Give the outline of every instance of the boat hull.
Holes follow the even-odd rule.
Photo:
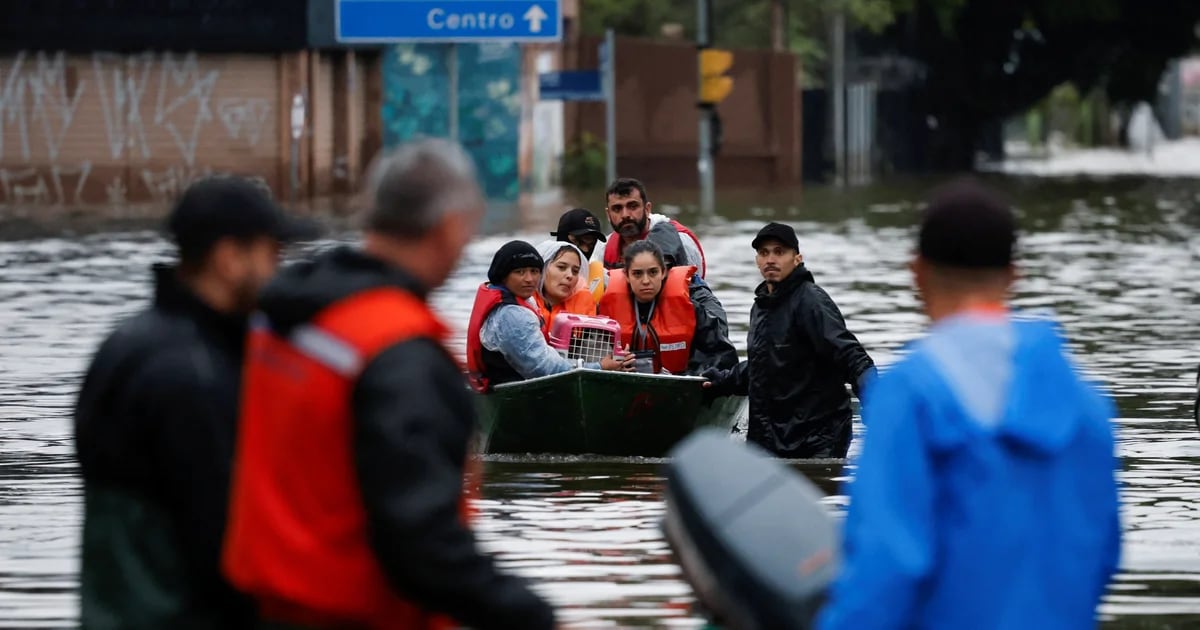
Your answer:
[[[743,403],[743,398],[720,398],[706,404],[702,395],[703,378],[576,369],[565,373],[497,386],[492,393],[478,396],[482,433],[480,443],[480,452],[496,454],[592,454],[599,455],[660,457],[697,428],[711,426],[732,429]]]

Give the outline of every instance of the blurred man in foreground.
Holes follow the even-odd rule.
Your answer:
[[[75,413],[76,447],[84,481],[84,523],[81,580],[82,629],[247,628],[254,623],[253,606],[222,579],[219,566],[238,413],[239,387],[247,320],[259,289],[275,272],[282,242],[317,235],[314,224],[286,217],[255,184],[235,177],[199,180],[184,192],[168,218],[168,229],[178,247],[179,263],[154,266],[155,289],[152,306],[120,326],[101,346],[86,375]]]
[[[1095,628],[1095,610],[1118,563],[1121,537],[1111,403],[1077,373],[1053,322],[1019,318],[1006,304],[1015,275],[1013,260],[1017,228],[1012,210],[991,192],[968,180],[953,184],[936,194],[924,213],[912,273],[926,312],[933,322],[928,335],[869,388],[863,415],[868,432],[853,484],[844,537],[845,565],[818,623],[823,630],[897,628]]]
[[[399,149],[376,164],[370,177],[371,197],[362,249],[338,248],[281,273],[261,295],[261,317],[250,337],[224,567],[233,584],[254,596],[267,623],[284,628],[479,628],[546,629],[554,626],[554,612],[520,580],[500,572],[491,558],[480,551],[469,524],[470,511],[464,487],[476,415],[462,372],[444,345],[447,329],[426,304],[427,293],[445,282],[482,218],[484,204],[472,161],[456,143],[428,139]]]

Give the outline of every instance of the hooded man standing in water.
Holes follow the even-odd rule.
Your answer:
[[[251,602],[233,590],[221,576],[219,565],[237,423],[241,367],[248,319],[258,291],[276,270],[282,242],[316,236],[316,225],[286,216],[256,184],[238,178],[222,177],[197,181],[185,191],[169,215],[168,228],[180,252],[178,265],[156,264],[154,304],[119,327],[100,347],[85,377],[75,413],[76,447],[84,482],[84,516],[81,580],[81,626],[84,630],[186,628],[234,629],[251,627],[255,619]]]
[[[931,326],[928,335],[871,386],[862,415],[868,431],[853,483],[844,536],[845,562],[817,625],[821,630],[915,628],[1094,628],[1096,608],[1118,566],[1121,538],[1111,402],[1077,373],[1054,322],[1019,317],[1009,310],[1008,297],[1015,275],[1013,260],[1017,229],[1013,212],[996,195],[970,180],[954,183],[936,194],[924,212],[912,273]]]
[[[860,398],[866,382],[875,374],[874,362],[847,326],[842,315],[830,296],[815,283],[812,273],[805,267],[795,232],[789,225],[772,222],[762,228],[751,243],[764,281],[756,288],[747,337],[747,359],[730,370],[709,369],[705,374],[710,395],[749,395],[749,412],[747,440],[782,458],[841,458],[846,456],[852,436],[852,411],[847,382]]]

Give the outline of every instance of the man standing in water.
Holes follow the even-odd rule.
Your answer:
[[[865,382],[875,375],[874,362],[848,328],[837,305],[815,282],[812,273],[805,267],[795,232],[789,225],[772,222],[763,227],[752,242],[763,281],[756,289],[747,338],[747,359],[730,370],[710,369],[706,374],[710,395],[749,395],[748,440],[783,458],[840,458],[846,455],[851,440],[852,412],[846,386],[849,382],[860,401]]]
[[[234,178],[212,178],[195,183],[184,192],[169,217],[168,227],[179,249],[179,265],[156,265],[154,304],[119,327],[101,346],[85,377],[75,413],[76,448],[84,481],[84,522],[81,577],[81,627],[85,629],[246,628],[254,623],[252,604],[229,587],[220,575],[219,564],[236,430],[241,367],[248,315],[254,306],[256,293],[276,270],[281,242],[316,235],[315,225],[286,217],[254,183]]]
[[[1053,322],[1019,318],[1009,311],[1007,300],[1015,275],[1016,222],[1011,209],[991,192],[968,180],[954,183],[935,195],[924,214],[911,272],[932,326],[927,337],[912,344],[910,352],[871,386],[863,415],[868,431],[854,481],[844,535],[845,563],[817,626],[823,630],[899,628],[1095,628],[1095,610],[1118,564],[1121,539],[1111,403],[1078,375]]]
[[[472,161],[458,145],[442,140],[426,140],[402,147],[374,165],[370,179],[371,197],[362,249],[340,247],[282,272],[261,295],[262,318],[250,337],[224,565],[231,582],[255,598],[266,621],[285,627],[331,628],[504,628],[541,630],[554,627],[553,610],[516,577],[501,572],[479,546],[470,526],[471,510],[463,487],[479,477],[466,475],[477,416],[461,370],[444,344],[448,330],[426,303],[428,293],[445,282],[477,228],[485,207]]]

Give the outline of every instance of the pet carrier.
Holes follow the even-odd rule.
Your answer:
[[[549,339],[551,345],[571,361],[598,362],[603,358],[613,355],[620,347],[620,324],[611,318],[562,313],[556,316],[552,323]]]

